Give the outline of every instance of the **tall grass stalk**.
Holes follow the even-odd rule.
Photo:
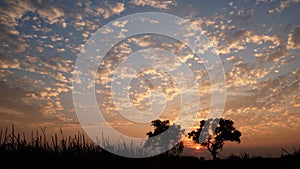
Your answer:
[[[102,134],[101,144],[88,141],[85,136],[85,135],[79,132],[73,136],[65,136],[61,128],[59,134],[55,134],[51,136],[50,143],[47,137],[46,129],[45,127],[35,131],[31,131],[31,141],[28,141],[24,132],[21,134],[15,131],[14,125],[12,125],[11,130],[7,128],[4,130],[0,130],[0,152],[12,153],[23,152],[38,152],[62,154],[69,154],[80,155],[91,154],[91,153],[100,155],[101,156],[109,154],[108,151],[113,152],[120,153],[124,152],[129,153],[141,153],[142,149],[137,148],[132,144],[127,144],[121,140],[115,144],[110,142],[109,137],[105,139]]]

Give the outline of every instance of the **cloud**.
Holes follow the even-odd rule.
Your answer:
[[[91,5],[91,3],[85,3],[85,7],[84,12],[86,14],[90,14],[94,16],[98,16],[102,15],[104,19],[108,19],[110,16],[114,15],[118,15],[125,11],[126,8],[124,3],[120,2],[116,2],[115,4],[108,3],[108,1],[106,1],[102,3],[104,4],[98,4],[98,6]],[[83,8],[81,3],[81,6],[80,4],[79,8]]]
[[[175,0],[155,0],[157,1],[149,0],[131,0],[130,3],[138,6],[149,6],[154,8],[163,9],[168,9],[172,6],[178,5],[177,4]]]
[[[283,1],[280,1],[279,7],[277,8],[276,9],[277,12],[280,13],[289,6],[295,3],[299,3],[300,1],[300,0],[287,0]]]
[[[121,28],[124,28],[128,22],[128,20],[123,20],[125,21],[114,21],[112,24],[113,26]]]
[[[125,9],[124,3],[118,2],[113,6],[112,5],[111,10],[113,14],[118,14],[122,13]]]
[[[56,56],[45,58],[33,56],[26,55],[26,56],[19,58],[18,60],[20,63],[20,69],[26,72],[34,73],[41,76],[48,77],[55,79],[61,83],[65,83],[69,85],[71,84],[71,83],[70,79],[74,64],[74,61],[60,57]]]
[[[55,26],[60,26],[60,28],[73,27],[83,36],[83,40],[85,41],[92,31],[99,29],[99,20],[92,17],[102,15],[106,19],[113,15],[119,15],[126,9],[124,3],[120,2],[108,3],[108,1],[104,2],[96,2],[93,5],[91,1],[85,1],[83,6],[82,2],[70,4],[67,2],[58,3],[50,1],[21,1],[23,0],[9,1],[5,0],[0,8],[0,22],[1,30],[0,35],[2,43],[0,45],[0,52],[9,55],[13,55],[21,53],[31,47],[28,43],[39,40],[37,49],[42,52],[45,52],[44,48],[53,47],[53,44],[48,43],[48,39],[51,38],[51,41],[56,42],[56,44],[60,44],[60,46],[55,45],[57,52],[66,52],[69,48],[75,52],[78,41],[74,41],[74,36],[71,38],[63,38],[68,35],[57,31]],[[30,25],[32,29],[23,29],[24,26]],[[62,46],[65,39],[69,45],[65,46]],[[69,36],[73,36],[74,31],[69,32]],[[69,43],[74,42],[74,45]],[[30,15],[32,12],[34,16]],[[34,21],[34,24],[30,23]],[[85,19],[90,18],[92,19]]]
[[[254,9],[243,10],[241,9],[242,10],[237,10],[236,13],[237,14],[233,17],[236,19],[240,19],[246,22],[249,22],[251,20],[254,13]]]
[[[299,69],[292,74],[294,75],[289,77],[283,76],[279,76],[275,78],[266,80],[264,81],[260,80],[256,81],[255,85],[251,85],[247,88],[242,88],[241,86],[233,88],[228,88],[228,97],[225,110],[225,116],[235,120],[242,126],[264,126],[268,125],[269,128],[267,132],[272,132],[272,127],[279,127],[283,129],[289,129],[298,128],[299,126],[296,121],[300,122],[300,117],[297,108],[298,104],[296,100],[299,94],[298,90],[299,82],[298,77],[299,79]],[[293,124],[289,124],[290,121],[294,121]]]
[[[70,78],[73,65],[73,61],[59,57],[52,57],[48,58],[34,57],[27,55],[18,59],[12,59],[4,57],[1,57],[0,72],[3,72],[3,85],[1,86],[1,90],[6,90],[2,92],[4,101],[0,103],[0,107],[4,107],[7,105],[17,104],[16,108],[11,107],[7,107],[7,109],[11,109],[10,112],[17,111],[24,112],[24,118],[28,119],[25,123],[29,123],[28,116],[33,112],[29,112],[25,109],[17,109],[22,106],[26,107],[30,107],[34,113],[41,113],[37,117],[41,118],[41,121],[49,119],[53,119],[55,121],[65,120],[65,123],[69,123],[71,119],[64,117],[65,115],[58,113],[67,111],[62,103],[62,94],[65,93],[70,92],[72,82]],[[22,74],[16,73],[14,69],[22,70]],[[34,122],[40,123],[39,119],[33,119],[32,125]],[[9,81],[9,86],[4,82]],[[10,91],[10,94],[9,94],[5,91]],[[12,100],[11,104],[9,100]],[[9,121],[13,121],[11,118]],[[5,100],[6,96],[7,100]]]
[[[53,24],[59,21],[59,19],[63,17],[64,16],[64,12],[61,8],[57,7],[57,4],[53,3],[45,3],[41,4],[40,2],[28,1],[24,1],[19,0],[15,1],[6,1],[4,2],[6,5],[1,6],[1,10],[3,15],[0,20],[2,24],[4,24],[14,29],[18,24],[18,19],[20,19],[25,13],[30,11],[38,13],[44,20],[50,24]]]
[[[300,0],[286,0],[276,1],[261,0],[257,0],[256,3],[257,6],[260,2],[265,3],[274,3],[274,2],[277,4],[275,5],[273,4],[269,6],[278,6],[274,9],[269,9],[268,12],[269,13],[271,14],[275,12],[280,13],[290,6],[292,5],[300,2]]]
[[[0,41],[1,39],[0,48],[0,53],[4,54],[7,56],[18,54],[23,52],[27,50],[29,46],[24,39],[21,38],[10,33],[12,32],[9,32],[15,28],[8,27],[2,26],[4,27],[1,27],[3,31],[0,32]]]
[[[37,13],[43,18],[46,19],[44,20],[50,24],[54,24],[58,22],[60,18],[64,16],[65,15],[62,9],[59,8],[54,6],[49,6],[51,7],[44,8],[40,8],[36,9]]]
[[[287,48],[290,49],[299,49],[300,47],[300,25],[296,25],[292,30],[290,34],[288,36]]]
[[[13,74],[13,72],[7,69],[0,69],[0,79],[3,79],[1,80],[6,81],[6,77],[7,78]]]
[[[156,43],[153,38],[153,37],[149,35],[145,35],[143,36],[133,37],[128,39],[128,42],[133,42],[139,46],[145,48],[145,47],[154,46]]]
[[[13,58],[8,58],[0,55],[0,68],[5,69],[16,69],[20,68],[20,64],[18,60],[19,59]]]
[[[238,62],[234,64],[234,66],[231,71],[226,72],[226,83],[228,87],[241,87],[246,85],[255,86],[261,78],[265,77],[269,72],[269,71],[262,67],[260,68],[255,68],[246,64],[241,61],[238,61]]]
[[[225,59],[228,61],[232,61],[235,62],[241,60],[241,57],[235,56],[233,55]]]
[[[254,30],[238,29],[229,29],[229,30],[222,33],[208,35],[208,36],[213,42],[216,48],[216,53],[219,54],[224,54],[237,53],[242,50],[246,49],[249,44],[253,44],[258,46],[262,46],[263,49],[265,49],[262,53],[263,56],[269,55],[272,56],[273,60],[275,60],[275,58],[279,58],[287,53],[286,52],[284,45],[284,41],[280,36],[276,35],[257,34]],[[258,56],[260,55],[256,55],[254,56]]]
[[[0,24],[11,29],[9,32],[12,34],[17,35],[20,33],[14,27],[18,25],[17,20],[21,18],[26,11],[30,11],[31,9],[31,5],[28,3],[24,1],[12,1],[6,0],[8,1],[4,1],[4,2],[6,5],[1,6],[0,9]]]
[[[18,1],[7,1],[5,0],[3,5],[1,5],[0,10],[0,25],[2,30],[0,34],[0,38],[2,42],[0,51],[8,55],[12,55],[24,52],[30,46],[26,42],[26,36],[23,34],[22,29],[19,29],[21,22],[22,18],[29,12],[34,12],[40,15],[41,18],[48,23],[51,24],[57,23],[57,22],[64,18],[64,13],[62,9],[57,7],[55,3],[39,4],[38,2],[17,0]],[[37,25],[33,25],[32,29],[42,29],[39,23]]]
[[[30,91],[26,91],[19,87],[12,87],[7,85],[9,84],[1,82],[0,83],[0,90],[1,94],[0,101],[0,115],[3,123],[1,123],[1,127],[7,127],[13,124],[25,125],[26,126],[33,124],[37,122],[39,123],[44,122],[51,120],[51,118],[49,119],[43,115],[40,111],[41,103],[35,104],[30,103],[32,102],[24,102],[24,99],[25,100],[32,96],[32,94]]]
[[[300,97],[298,94],[297,96],[293,96],[292,99],[293,100],[289,103],[295,107],[300,107]]]

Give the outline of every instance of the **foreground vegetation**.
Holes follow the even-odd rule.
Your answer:
[[[292,153],[287,153],[278,158],[250,157],[248,153],[243,153],[238,156],[234,155],[215,161],[189,156],[174,155],[167,153],[147,158],[128,158],[117,156],[106,151],[99,146],[87,141],[83,134],[79,134],[72,137],[59,137],[56,133],[49,141],[46,137],[45,131],[41,129],[41,132],[32,132],[30,142],[26,138],[25,134],[15,133],[13,126],[11,130],[0,130],[0,158],[1,164],[10,168],[53,168],[70,168],[85,167],[114,168],[118,167],[143,168],[163,168],[172,167],[176,168],[183,167],[228,168],[256,167],[258,166],[291,168],[293,165],[297,165],[300,158],[300,149],[296,150]],[[121,147],[113,147],[117,149]],[[63,136],[62,131],[60,136]]]

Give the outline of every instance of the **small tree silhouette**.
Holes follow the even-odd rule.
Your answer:
[[[236,130],[234,126],[233,127],[234,122],[233,121],[228,119],[216,118],[217,119],[212,119],[204,120],[200,121],[200,128],[199,128],[195,131],[188,133],[188,137],[193,139],[194,142],[198,143],[209,151],[213,157],[213,161],[217,159],[217,156],[218,150],[222,150],[223,146],[225,143],[225,141],[237,142],[239,143],[242,141],[240,140],[241,132],[237,130]]]
[[[177,155],[183,151],[184,146],[182,141],[178,141],[182,138],[184,130],[182,130],[180,125],[170,124],[169,120],[165,120],[163,121],[159,119],[151,121],[151,126],[155,127],[154,128],[154,132],[150,131],[145,134],[149,136],[145,143],[144,147],[159,151],[164,150],[162,151],[167,150],[165,153],[168,155]]]

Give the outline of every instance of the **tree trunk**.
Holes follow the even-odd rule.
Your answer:
[[[213,157],[213,161],[216,161],[217,159],[217,152],[216,151],[212,151],[211,153]]]

